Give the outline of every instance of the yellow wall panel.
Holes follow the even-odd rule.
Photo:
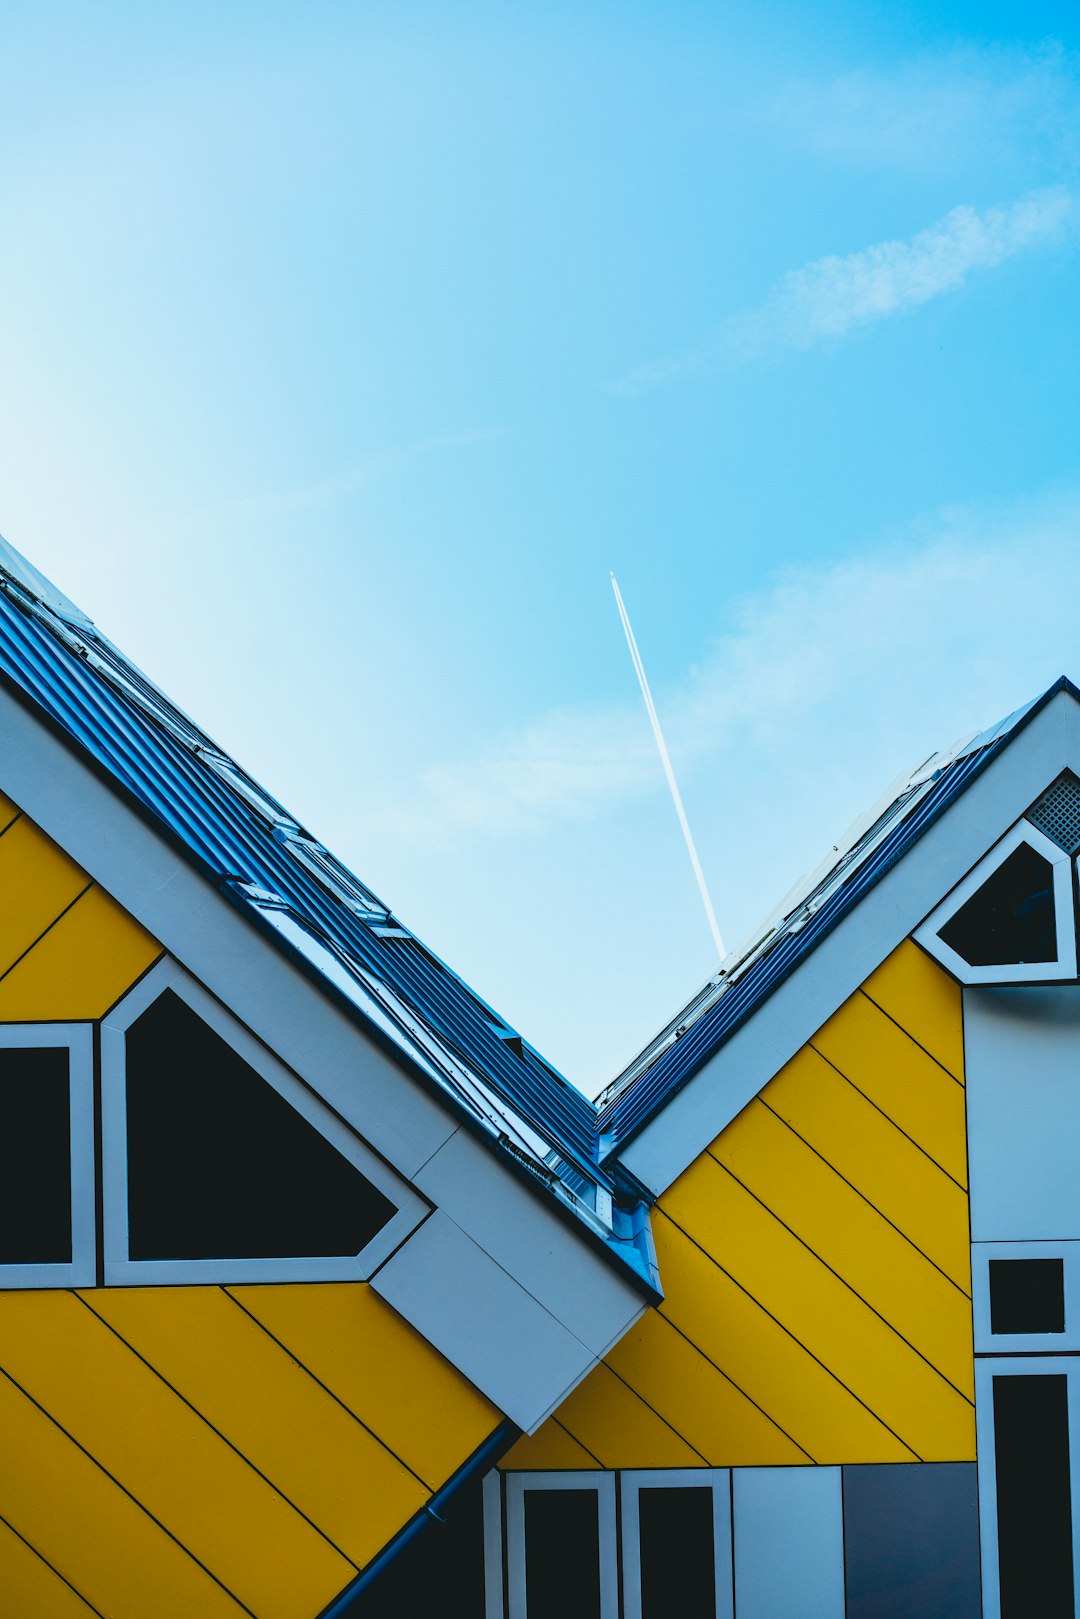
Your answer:
[[[17,806],[4,794],[0,792],[0,832],[7,828],[20,814]]]
[[[922,1253],[761,1102],[755,1100],[720,1137],[711,1149],[717,1159],[826,1263],[968,1398],[974,1397],[970,1299],[929,1262]]]
[[[659,1264],[667,1289],[662,1313],[729,1374],[735,1383],[799,1446],[807,1459],[819,1462],[914,1461],[914,1453],[840,1381],[666,1216],[658,1211],[654,1227]],[[728,1457],[718,1455],[715,1465],[726,1465]]]
[[[964,1088],[869,999],[860,992],[851,998],[815,1035],[812,1046],[964,1188],[967,1184]]]
[[[4,902],[0,909],[0,974],[6,973],[90,884],[90,878],[25,817],[20,817],[0,835],[0,890]]]
[[[872,1204],[966,1292],[970,1286],[970,1248],[967,1195],[877,1109],[810,1047],[805,1047],[764,1090],[762,1099]]]
[[[364,1566],[425,1503],[431,1491],[415,1476],[220,1288],[210,1287],[97,1288],[82,1295],[86,1304],[105,1320],[358,1567]]]
[[[923,1459],[940,1459],[943,1444],[948,1454],[967,1438],[972,1407],[942,1377],[795,1235],[707,1153],[679,1181],[665,1199],[674,1219],[704,1247],[753,1297]]]
[[[863,991],[903,1028],[957,1079],[964,1082],[964,1062],[962,995],[960,986],[911,939],[902,943],[863,984]]]
[[[598,1459],[592,1456],[556,1418],[552,1417],[545,1422],[535,1434],[525,1436],[512,1447],[499,1465],[505,1470],[519,1471],[540,1470],[582,1470],[594,1469],[600,1465]]]
[[[624,1337],[607,1358],[610,1366],[627,1380],[680,1435],[712,1465],[768,1465],[807,1461],[807,1455],[719,1369],[660,1314],[650,1312]],[[621,1447],[618,1467],[635,1467],[627,1446]]]
[[[89,888],[22,959],[0,981],[0,1021],[78,1020],[100,1018],[162,953],[159,945],[99,887]]]
[[[0,1375],[0,1515],[108,1619],[242,1619],[245,1610],[5,1376]],[[33,1610],[10,1619],[39,1619]]]
[[[704,1465],[704,1457],[691,1446],[606,1364],[600,1364],[558,1410],[558,1420],[605,1469],[628,1466],[657,1467],[689,1467]],[[640,1456],[642,1460],[630,1463],[628,1456]]]
[[[365,1284],[343,1283],[295,1287],[254,1285],[229,1287],[228,1292],[349,1409],[433,1489],[439,1487],[503,1420],[500,1411]]]
[[[261,1619],[294,1619],[317,1611],[353,1577],[356,1568],[339,1553],[73,1294],[60,1292],[0,1293],[0,1367],[205,1567]],[[120,1541],[113,1555],[123,1555]]]
[[[0,1520],[0,1619],[94,1619],[94,1610],[22,1540]]]
[[[973,1370],[960,988],[910,940],[901,946],[661,1197],[654,1212],[654,1233],[665,1298],[607,1357],[629,1385],[713,1465],[968,1460],[974,1458]],[[557,1415],[606,1466],[680,1465],[644,1459],[632,1419],[619,1426],[608,1414],[611,1384],[598,1370],[579,1387]],[[718,1389],[699,1370],[706,1363],[714,1380],[723,1372],[746,1405],[774,1424],[767,1438],[732,1412],[718,1425]],[[530,1454],[543,1457],[549,1439],[541,1428]]]

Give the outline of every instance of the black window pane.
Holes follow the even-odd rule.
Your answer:
[[[1028,844],[1021,844],[938,932],[943,941],[972,966],[1050,962],[1057,956],[1052,867],[1048,861]]]
[[[642,1487],[638,1492],[642,1619],[715,1619],[716,1612],[715,1559],[713,1529],[713,1493],[710,1487]]]
[[[1074,1619],[1070,1474],[1069,1470],[1067,1381],[1064,1375],[995,1376],[994,1403],[1001,1619]]]
[[[989,1267],[991,1330],[995,1334],[1060,1333],[1065,1331],[1064,1308],[1063,1261],[1059,1258],[1029,1260],[990,1260]]]
[[[528,1619],[600,1619],[600,1575],[597,1494],[594,1490],[527,1490],[525,1494],[526,1598]]]
[[[130,1028],[126,1035],[129,1251],[132,1260],[327,1256],[357,1254],[395,1213],[391,1202],[178,997],[167,991]]]
[[[72,1258],[69,1057],[65,1049],[0,1048],[0,1264],[70,1263]]]
[[[849,1465],[843,1469],[843,1510],[847,1619],[982,1619],[977,1470],[975,1463]]]

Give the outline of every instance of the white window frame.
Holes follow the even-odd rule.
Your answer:
[[[0,1289],[92,1287],[96,1280],[96,1227],[94,1129],[94,1081],[93,1026],[87,1023],[0,1024],[0,1049],[67,1049],[69,1053],[69,1103],[72,1251],[71,1263],[0,1264]]]
[[[913,938],[963,984],[1038,983],[1077,978],[1077,967],[1071,857],[1031,823],[1022,819],[997,843],[915,930]],[[1009,963],[973,967],[943,941],[939,932],[1009,856],[1024,842],[1049,861],[1052,867],[1057,953],[1055,961],[1039,963]]]
[[[525,1496],[529,1491],[560,1490],[592,1491],[597,1495],[600,1590],[600,1619],[618,1619],[619,1608],[615,1473],[608,1471],[559,1471],[528,1473],[507,1473],[504,1477],[505,1492],[508,1619],[528,1619],[526,1581]]]
[[[976,1360],[976,1414],[981,1555],[982,1563],[983,1619],[1000,1619],[1000,1585],[996,1481],[996,1459],[993,1402],[993,1377],[1000,1376],[1067,1375],[1068,1433],[1074,1579],[1076,1595],[1080,1599],[1080,1361],[1073,1355],[1018,1356],[995,1355]]]
[[[430,1212],[428,1204],[378,1157],[328,1106],[174,961],[168,959],[156,965],[106,1017],[101,1031],[102,1163],[104,1226],[104,1278],[106,1285],[122,1285],[367,1280]],[[396,1214],[357,1255],[325,1257],[130,1260],[128,1240],[127,1147],[125,1047],[127,1029],[166,990],[171,990],[307,1121],[396,1206]]]
[[[1080,1350],[1080,1241],[977,1242],[972,1244],[972,1293],[975,1351],[980,1354],[1015,1355],[1024,1353],[1059,1354]],[[993,1334],[991,1327],[989,1267],[990,1260],[1056,1259],[1063,1260],[1064,1328],[1062,1332],[1033,1334]]]
[[[716,1619],[734,1619],[734,1576],[732,1554],[731,1475],[729,1469],[692,1469],[633,1470],[620,1472],[623,1596],[624,1619],[642,1619],[639,1513],[639,1491],[643,1488],[711,1488],[713,1509],[714,1578]]]

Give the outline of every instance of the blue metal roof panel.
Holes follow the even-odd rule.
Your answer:
[[[867,857],[855,866],[816,910],[794,927],[789,924],[745,970],[722,987],[700,1015],[688,1017],[685,1029],[658,1048],[656,1057],[623,1086],[617,1086],[597,1114],[596,1127],[603,1144],[602,1161],[609,1161],[686,1085],[716,1050],[762,1005],[772,992],[904,854],[1046,702],[1061,689],[1080,695],[1064,677],[1043,694],[967,744],[961,753],[943,768],[924,794],[912,787],[909,809],[903,796],[892,809],[900,817]]]
[[[84,617],[59,610],[7,572],[9,553],[0,557],[0,675],[60,729],[163,827],[235,903],[240,904],[265,928],[271,909],[287,914],[297,929],[285,943],[310,966],[329,961],[345,968],[339,975],[320,974],[338,989],[354,977],[360,986],[353,1002],[367,1017],[373,991],[383,1011],[378,1026],[397,1028],[401,1045],[519,1160],[532,1160],[530,1172],[581,1201],[582,1187],[611,1189],[610,1177],[596,1166],[593,1104],[543,1060],[305,831],[120,655]],[[639,1270],[643,1268],[615,1234],[609,1241]]]

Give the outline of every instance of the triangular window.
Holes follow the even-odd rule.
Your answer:
[[[939,930],[940,938],[971,966],[987,966],[1011,963],[1043,963],[1056,961],[1057,949],[1052,863],[1028,844],[1022,842]]]
[[[964,983],[997,983],[1056,980],[1077,975],[1070,862],[1066,853],[1025,819],[1012,829],[916,931],[915,938]]]
[[[356,1279],[364,1277],[392,1251],[425,1212],[423,1203],[310,1089],[173,964],[163,963],[105,1021],[102,1041],[104,1265],[106,1282],[265,1281]]]
[[[393,1217],[396,1207],[216,1031],[169,989],[135,1020],[126,1037],[129,1258],[133,1260],[189,1260],[357,1255]]]

